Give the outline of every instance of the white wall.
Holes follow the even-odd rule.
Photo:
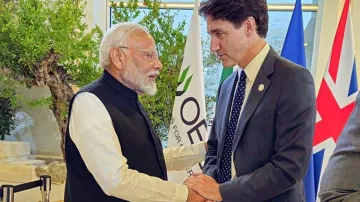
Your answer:
[[[61,137],[58,125],[53,113],[48,106],[44,106],[40,107],[32,108],[24,104],[19,111],[23,111],[33,118],[34,122],[34,126],[31,127],[31,132],[34,142],[36,146],[36,154],[41,155],[62,156],[60,147],[60,143]],[[43,97],[47,97],[52,96],[48,87],[33,87],[29,89],[21,86],[18,90],[18,93],[28,100],[35,100]]]
[[[354,34],[355,44],[355,50],[357,66],[358,83],[360,83],[360,11],[360,0],[353,0],[352,6],[352,17]]]
[[[102,30],[104,32],[109,28],[108,21],[109,23],[110,10],[108,4],[108,0],[82,0],[82,2],[86,2],[85,13],[86,16],[85,21],[88,25],[90,29],[94,27],[95,27],[95,25],[99,26]]]

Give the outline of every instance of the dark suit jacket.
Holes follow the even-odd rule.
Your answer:
[[[261,201],[284,202],[297,202],[305,200],[302,180],[307,170],[310,157],[312,153],[312,146],[315,123],[316,109],[315,92],[313,79],[308,70],[289,61],[277,55],[275,51],[271,49],[258,73],[246,102],[242,110],[237,127],[233,145],[234,162],[237,178],[220,185],[220,191],[224,202],[252,202]],[[215,117],[208,140],[208,151],[203,172],[217,180],[219,165],[224,148],[224,143],[234,91],[237,79],[237,73],[233,73],[220,87]],[[264,84],[264,90],[259,90],[260,84]]]
[[[356,100],[356,105],[337,142],[335,150],[331,157],[324,173],[322,176],[319,194],[319,196],[322,202],[356,202],[360,201],[360,93],[359,93]]]

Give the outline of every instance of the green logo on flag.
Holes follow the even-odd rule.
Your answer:
[[[192,75],[188,78],[187,78],[184,86],[182,91],[177,90],[176,92],[176,96],[180,96],[184,94],[188,89],[190,85],[193,75]],[[181,74],[181,76],[178,82],[177,88],[178,87],[182,84],[184,83],[186,77],[190,67],[189,65]]]

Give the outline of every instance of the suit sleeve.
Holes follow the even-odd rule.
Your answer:
[[[202,171],[203,173],[212,177],[216,180],[217,180],[217,155],[218,143],[218,139],[216,133],[215,126],[216,128],[216,120],[214,119],[209,137],[207,142],[208,146],[208,150],[205,157],[205,163]]]
[[[202,171],[203,173],[212,177],[217,181],[218,181],[217,176],[217,163],[218,143],[218,135],[216,134],[218,130],[216,129],[218,120],[218,116],[215,116],[212,124],[209,136],[207,141],[208,149],[207,153],[206,153],[204,166]],[[218,92],[217,100],[219,98],[221,87],[223,83],[221,83]]]
[[[338,202],[343,201],[352,202],[359,201],[360,195],[360,177],[359,173],[360,163],[360,94],[358,94],[356,105],[338,140],[335,150],[330,159],[327,167],[322,177],[321,182],[319,196],[322,202]]]
[[[281,194],[288,190],[303,179],[308,167],[310,157],[312,153],[312,146],[315,123],[316,107],[314,83],[311,75],[306,69],[294,68],[292,73],[288,75],[288,79],[284,84],[281,90],[276,113],[274,150],[275,152],[270,161],[260,168],[220,185],[220,191],[224,201],[265,201]]]

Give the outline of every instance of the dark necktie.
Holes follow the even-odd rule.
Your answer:
[[[240,113],[243,103],[245,95],[246,81],[246,75],[244,71],[242,71],[240,76],[234,97],[230,116],[230,121],[227,128],[227,131],[225,139],[224,149],[220,163],[220,167],[218,179],[219,179],[219,183],[223,183],[231,180],[231,159],[233,143],[234,138],[237,125]]]

